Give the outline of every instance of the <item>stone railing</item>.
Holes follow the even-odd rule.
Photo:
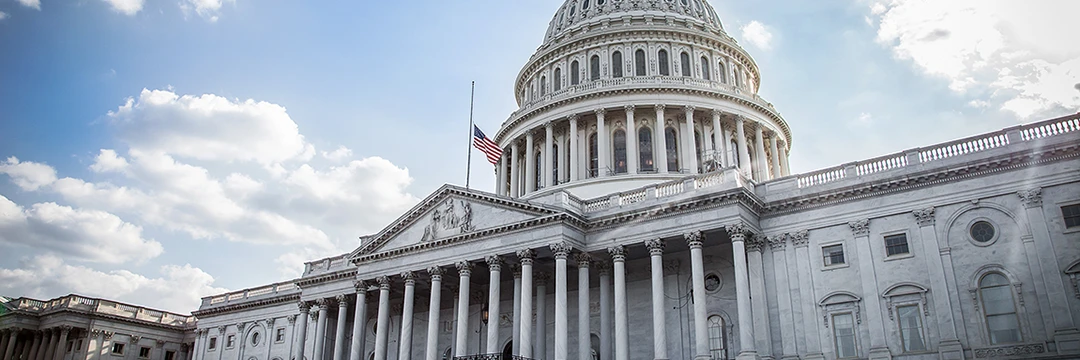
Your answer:
[[[102,299],[90,298],[77,295],[70,295],[45,301],[27,298],[20,298],[12,301],[13,306],[20,310],[41,314],[67,310],[76,310],[138,320],[166,325],[183,327],[195,323],[195,317],[161,311]]]
[[[287,281],[254,288],[241,290],[233,292],[206,297],[202,298],[202,304],[201,308],[208,306],[215,306],[227,304],[236,301],[241,301],[254,298],[284,294],[294,293],[300,290],[293,281]]]
[[[535,359],[514,355],[505,355],[501,353],[494,353],[490,354],[478,354],[455,357],[451,358],[454,360],[533,360]]]
[[[327,272],[339,268],[351,266],[348,260],[348,253],[336,256],[330,257],[305,263],[304,276],[315,272]]]
[[[926,147],[912,149],[871,159],[856,162],[796,175],[799,189],[829,183],[853,176],[862,176],[924,163],[928,163],[962,155],[985,151],[1006,146],[1010,144],[1032,141],[1064,134],[1072,134],[1080,137],[1080,113],[1072,115],[1013,127],[986,134],[982,134]]]
[[[585,213],[597,212],[616,207],[629,205],[649,200],[674,196],[699,189],[715,187],[727,183],[739,184],[743,182],[732,180],[739,176],[736,169],[732,167],[703,174],[695,175],[651,185],[628,191],[583,201]]]

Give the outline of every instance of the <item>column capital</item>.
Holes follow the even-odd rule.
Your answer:
[[[709,109],[711,115],[715,118],[719,119],[723,114],[723,113],[721,110],[717,109],[713,108],[715,109]]]
[[[737,125],[741,126],[744,125],[745,121],[745,117],[741,116],[742,115],[738,115],[733,117]]]
[[[165,345],[166,341],[162,340],[158,339],[160,340],[155,340],[155,347],[160,348],[161,348]]]
[[[133,335],[129,336],[129,343],[132,344],[138,344],[142,338],[142,336],[138,335]],[[242,329],[239,331],[242,332]],[[63,330],[62,333],[64,332]]]
[[[935,207],[929,207],[927,208],[914,210],[912,213],[915,217],[920,227],[925,226],[931,226],[935,225],[936,221],[935,214]]]
[[[665,243],[663,239],[659,238],[654,238],[652,239],[645,239],[644,243],[649,252],[651,256],[660,256],[663,254],[665,247]]]
[[[772,235],[767,237],[767,241],[770,248],[774,252],[778,251],[782,251],[785,249],[788,236],[785,234],[778,234],[776,235]]]
[[[588,268],[592,260],[592,256],[587,253],[581,252],[577,252],[574,257],[576,261],[579,268]]]
[[[407,270],[407,271],[402,272],[400,276],[402,277],[405,283],[405,286],[414,286],[415,284],[415,278],[416,276],[414,272],[412,271]]]
[[[801,230],[791,233],[787,234],[791,242],[793,247],[800,247],[807,246],[809,237],[808,236],[808,230]]]
[[[96,329],[91,329],[89,333],[91,339],[96,339],[101,336],[101,331],[102,330],[94,328]],[[41,332],[38,332],[37,336],[41,336]],[[197,332],[202,330],[200,330],[196,330],[196,334]]]
[[[595,267],[599,276],[610,276],[612,268],[610,262],[604,260],[596,261]]]
[[[444,269],[439,266],[430,266],[427,270],[431,281],[441,281],[442,276],[444,273]]]
[[[520,261],[522,265],[532,265],[536,255],[535,250],[531,249],[523,249],[517,251],[516,255],[518,256]]]
[[[762,235],[758,234],[754,234],[750,236],[748,241],[746,241],[746,250],[749,252],[761,252],[767,241],[766,237]]]
[[[338,305],[339,309],[342,308],[346,308],[348,305],[348,299],[346,295],[344,294],[340,294],[334,297]]]
[[[624,111],[628,114],[633,114],[635,111],[636,106],[631,104],[632,105],[625,105],[624,107]]]
[[[326,298],[320,298],[315,300],[315,302],[319,310],[325,310],[329,304],[330,300]]]
[[[666,107],[666,105],[664,104],[655,104],[654,107],[655,111],[660,112],[664,111]]]
[[[703,246],[702,232],[699,230],[695,230],[683,234],[683,236],[686,241],[688,246],[692,249],[696,248],[699,249]]]
[[[501,271],[502,260],[500,256],[496,255],[490,255],[485,258],[485,261],[490,271]]]
[[[567,259],[569,255],[573,248],[570,244],[564,241],[556,242],[548,245],[554,255],[556,259]]]
[[[619,245],[608,248],[608,252],[611,257],[613,262],[625,262],[626,252],[625,247],[621,245]]]
[[[289,324],[290,325],[294,325],[297,318],[297,315],[295,314],[291,315],[290,315],[286,318]]]
[[[102,331],[102,335],[104,340],[111,340],[112,336],[116,333],[115,332],[109,331]],[[209,329],[204,329],[204,334],[208,335],[209,331]]]
[[[368,291],[369,283],[364,280],[356,279],[358,280],[354,280],[353,284],[356,294],[365,293]]]
[[[693,113],[695,111],[696,107],[693,105],[685,105],[684,107],[684,111],[689,115]]]
[[[1042,206],[1041,187],[1035,187],[1037,188],[1026,190],[1022,190],[1017,193],[1021,200],[1025,208],[1039,207]]]
[[[468,261],[458,261],[455,265],[458,270],[459,276],[467,277],[471,275],[472,263]]]
[[[848,224],[852,232],[855,237],[862,237],[869,236],[869,219],[861,219],[849,222]]]
[[[271,317],[264,320],[267,329],[273,329],[274,325],[276,321],[276,318]]]
[[[732,242],[742,242],[746,240],[746,236],[748,232],[746,224],[742,222],[738,222],[734,224],[729,224],[724,226],[726,231],[731,239]]]
[[[577,114],[572,114],[567,117],[568,121],[575,122],[580,119],[580,116]]]
[[[388,276],[383,275],[377,278],[376,279],[377,283],[379,284],[380,290],[390,290],[391,284],[390,280]]]
[[[534,285],[539,286],[546,286],[549,281],[551,277],[549,273],[543,272],[538,272],[534,274]]]
[[[554,125],[554,121],[548,121],[544,123],[544,126],[546,130],[549,130],[553,129]]]
[[[522,276],[521,264],[514,263],[510,263],[512,264],[509,264],[513,278],[516,279],[520,279]]]
[[[310,312],[311,305],[310,302],[303,301],[299,301],[297,305],[300,312],[306,314]]]
[[[595,115],[599,118],[603,118],[606,113],[607,110],[603,108],[599,108],[594,110]]]

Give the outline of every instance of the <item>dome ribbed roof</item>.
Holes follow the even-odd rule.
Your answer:
[[[545,44],[582,24],[605,20],[614,21],[628,15],[634,16],[651,15],[658,18],[669,16],[676,18],[691,19],[705,27],[721,31],[723,30],[720,20],[712,6],[706,0],[566,0],[553,17],[545,37]]]

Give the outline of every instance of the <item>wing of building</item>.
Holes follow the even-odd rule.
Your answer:
[[[362,237],[358,248],[348,254],[307,263],[301,279],[204,298],[192,334],[191,360],[583,359],[921,359],[1012,358],[1070,359],[1080,357],[1080,291],[1080,114],[1048,120],[802,174],[789,174],[788,153],[794,134],[774,106],[757,95],[761,75],[751,56],[726,33],[714,9],[702,0],[568,0],[557,10],[538,50],[521,69],[514,86],[518,106],[492,139],[503,149],[493,193],[445,185],[378,233]],[[38,318],[3,334],[8,343],[24,344],[55,324],[29,312],[19,317]],[[93,340],[97,325],[78,324],[78,338]],[[109,360],[100,350],[84,360]],[[9,313],[0,322],[10,330]]]

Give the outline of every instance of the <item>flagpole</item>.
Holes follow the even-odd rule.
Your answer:
[[[466,189],[469,189],[471,170],[471,152],[472,144],[475,132],[473,121],[473,109],[475,90],[475,81],[472,81],[471,84],[470,102],[469,125],[469,136],[467,146],[467,164],[466,185]]]

